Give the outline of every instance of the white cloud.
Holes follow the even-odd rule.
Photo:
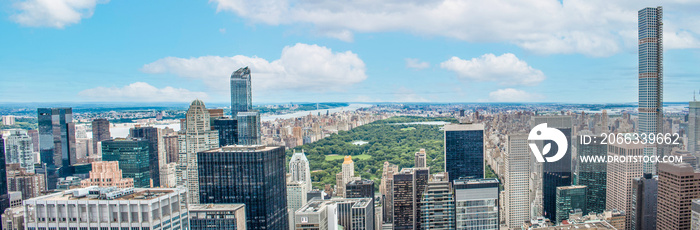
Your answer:
[[[504,89],[500,89],[489,93],[489,101],[494,102],[536,102],[544,99],[544,96],[538,94],[530,93],[524,91],[511,88]]]
[[[181,88],[165,87],[160,89],[144,82],[136,82],[120,88],[116,87],[98,87],[84,90],[78,93],[79,96],[85,97],[90,101],[117,101],[121,102],[130,101],[157,102],[188,102],[196,99],[200,99],[204,100],[208,99],[208,95],[203,92],[194,92]]]
[[[298,43],[293,46],[287,46],[282,51],[280,59],[271,61],[261,58],[238,55],[230,57],[212,56],[207,56],[187,58],[167,57],[143,66],[141,71],[154,74],[170,73],[187,78],[201,80],[212,89],[221,93],[226,93],[230,90],[229,77],[231,73],[239,68],[247,66],[251,69],[252,82],[254,91],[263,91],[267,93],[273,93],[277,90],[298,90],[322,92],[329,91],[344,91],[349,87],[367,79],[365,63],[354,53],[350,51],[340,52],[334,52],[330,49],[325,47]]]
[[[472,42],[508,42],[538,54],[579,53],[591,56],[610,56],[628,47],[624,44],[636,44],[636,36],[632,38],[621,35],[637,30],[637,11],[645,7],[658,5],[658,0],[621,0],[617,1],[601,0],[492,0],[488,1],[474,0],[397,0],[375,1],[347,1],[317,0],[311,1],[265,0],[250,1],[242,0],[209,0],[217,6],[217,12],[226,11],[232,12],[255,23],[262,23],[271,25],[294,24],[304,28],[311,24],[316,33],[346,41],[352,41],[353,33],[390,32],[400,31],[429,36],[442,36]],[[683,0],[664,1],[665,15],[679,15],[683,17],[666,17],[665,24],[674,23],[678,19],[679,27],[664,29],[667,34],[678,34],[683,30],[687,30],[690,37],[697,39],[700,34],[700,29],[695,22],[700,16],[697,12],[700,2]],[[671,48],[684,48],[685,39],[668,39],[666,44]],[[690,47],[699,47],[697,42]]]
[[[412,90],[404,87],[400,87],[399,89],[395,91],[395,98],[394,102],[429,102],[431,101],[417,94]]]
[[[535,85],[541,82],[546,78],[543,72],[530,66],[524,61],[517,58],[514,54],[508,53],[496,57],[494,54],[485,54],[478,58],[473,58],[470,60],[461,59],[457,57],[453,57],[439,65],[443,68],[457,73],[460,78],[479,81],[495,81],[502,85]]]
[[[69,25],[79,23],[82,19],[91,17],[98,3],[102,4],[108,2],[108,0],[26,0],[14,3],[13,7],[17,12],[10,16],[12,20],[24,26],[35,27],[46,27],[63,28]]]
[[[407,58],[405,59],[406,63],[406,67],[409,68],[417,70],[425,69],[430,67],[430,64],[427,62],[422,62],[418,59],[411,58]]]

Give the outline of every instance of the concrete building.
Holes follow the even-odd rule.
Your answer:
[[[199,183],[197,153],[203,151],[214,149],[219,147],[219,141],[218,132],[211,129],[210,120],[210,116],[203,101],[199,100],[194,100],[191,104],[186,114],[185,129],[180,131],[179,138],[179,148],[180,158],[179,173],[178,178],[183,178],[185,183],[182,181],[177,185],[186,185],[190,197],[188,201],[191,204],[197,204],[200,202],[199,189]]]
[[[289,213],[289,219],[292,224],[294,220],[294,214],[296,211],[307,203],[307,198],[308,188],[305,183],[306,182],[300,181],[295,181],[290,178],[287,181],[287,209]],[[294,226],[290,224],[290,230]]]
[[[2,119],[3,125],[8,126],[14,125],[15,123],[15,116],[11,115],[5,115],[7,116],[2,116]]]
[[[195,204],[188,206],[190,227],[188,228],[191,230],[246,230],[245,204]]]
[[[9,130],[3,130],[2,138],[5,142],[5,163],[10,164],[17,163],[21,167],[28,171],[26,172],[35,173],[34,164],[38,161],[35,159],[36,153],[33,147],[33,142],[30,136],[28,135],[26,130],[16,129]]]
[[[339,197],[340,196],[345,197],[345,185],[350,181],[355,179],[354,172],[355,174],[354,167],[354,163],[351,156],[346,156],[344,157],[344,161],[342,164],[342,182],[339,186],[337,183],[338,191],[337,193]]]
[[[420,217],[421,213],[421,198],[429,179],[430,174],[428,168],[405,168],[393,176],[393,226],[395,230],[404,229],[413,229],[411,230],[421,229]]]
[[[697,159],[700,158],[700,101],[694,101],[689,102],[689,106],[688,129],[687,133],[688,139],[688,143],[687,147],[688,151],[695,155]]]
[[[160,182],[161,180],[161,187],[166,188],[172,188],[177,186],[176,182],[178,181],[176,179],[177,163],[169,163],[164,166],[161,169],[160,178],[161,176]]]
[[[639,100],[639,133],[653,134],[663,132],[663,11],[661,6],[655,8],[651,7],[644,8],[638,12],[639,77],[638,78],[639,86],[638,90]],[[644,150],[644,156],[652,156],[657,154],[655,145],[648,145]],[[644,172],[655,174],[656,172],[654,163],[644,163]]]
[[[343,227],[343,229],[352,230],[365,230],[374,228],[374,207],[372,206],[372,200],[369,198],[335,198],[330,201],[336,204],[338,212],[338,225]]]
[[[691,229],[693,230],[700,229],[700,199],[695,199],[697,200],[693,200],[691,204]]]
[[[633,180],[642,176],[643,172],[643,166],[641,161],[636,162],[608,162],[606,167],[607,171],[606,180],[607,184],[606,203],[606,209],[613,210],[619,210],[625,212],[626,216],[625,224],[630,230],[632,214],[630,214],[632,202],[632,184]],[[640,144],[626,144],[614,143],[608,145],[608,157],[616,158],[637,157],[643,157],[644,145]]]
[[[421,211],[420,220],[422,228],[425,229],[446,230],[455,229],[455,202],[454,195],[451,184],[448,180],[449,177],[446,172],[431,175],[431,176],[420,201],[421,203],[420,207]]]
[[[425,149],[420,149],[419,151],[415,153],[415,157],[414,162],[415,160],[414,167],[415,168],[423,168],[427,167],[427,163],[426,161],[427,155]]]
[[[390,164],[389,162],[384,162],[383,167],[381,182],[379,189],[380,191],[383,210],[382,217],[382,223],[393,223],[393,175],[399,172],[399,170],[397,165]]]
[[[101,162],[92,162],[92,171],[89,172],[90,176],[87,180],[82,180],[81,183],[82,187],[89,187],[93,186],[106,187],[110,187],[125,188],[134,187],[134,178],[122,178],[122,171],[119,167],[119,161],[103,161]]]
[[[700,172],[696,172],[688,163],[660,163],[658,166],[658,196],[656,228],[661,230],[680,229],[690,229],[691,221],[691,201],[700,198],[700,190],[696,188],[700,187]]]
[[[337,218],[338,214],[337,205],[333,202],[325,200],[312,200],[295,212],[294,230],[338,230],[338,220]]]
[[[24,200],[38,196],[45,190],[45,178],[43,174],[37,174],[28,172],[17,164],[6,164],[7,172],[7,185],[8,191],[18,191],[22,193],[22,198]]]
[[[94,119],[91,124],[92,126],[92,137],[93,151],[91,151],[95,154],[102,150],[101,149],[98,145],[101,141],[107,140],[111,139],[111,135],[109,127],[110,127],[110,123],[107,119],[99,118],[98,119]]]
[[[644,173],[643,177],[634,179],[632,185],[632,203],[630,213],[632,215],[631,220],[630,229],[635,230],[651,230],[656,229],[657,207],[658,177],[648,173]]]
[[[302,149],[302,152],[298,152],[294,151],[289,163],[289,172],[291,175],[291,180],[304,182],[307,187],[307,191],[312,191],[312,183],[310,175],[310,171],[309,162]]]
[[[563,221],[569,219],[569,213],[575,210],[586,210],[586,191],[587,187],[583,185],[573,185],[571,186],[563,186],[557,188],[556,205],[557,217],[556,224],[560,224]]]
[[[172,134],[168,134],[170,135],[165,135],[163,138],[165,151],[166,153],[167,163],[178,163],[179,153],[178,135]]]
[[[504,186],[505,193],[504,200],[505,207],[504,208],[506,224],[509,228],[517,228],[527,221],[531,220],[530,211],[530,181],[531,169],[530,165],[531,159],[531,155],[527,141],[527,135],[523,134],[507,134],[506,150],[504,154],[504,163],[505,167]]]
[[[444,131],[445,171],[450,175],[450,182],[460,178],[484,178],[484,124],[448,124],[443,127]]]
[[[456,221],[456,230],[475,230],[479,229],[486,230],[495,230],[499,229],[499,189],[499,181],[495,179],[471,179],[467,180],[457,180],[453,182],[455,193]]]
[[[24,222],[24,209],[21,205],[20,207],[9,208],[5,210],[2,214],[2,230],[23,230],[25,229]]]
[[[182,189],[147,189],[90,187],[70,190],[29,199],[24,202],[25,223],[26,229],[75,229],[82,228],[95,230],[102,228],[121,229],[146,228],[154,230],[184,230],[189,226],[189,220],[186,199],[186,191]]]

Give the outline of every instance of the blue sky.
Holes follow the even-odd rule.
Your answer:
[[[241,1],[237,0],[184,1],[10,0],[0,4],[0,102],[73,102],[106,101],[132,102],[188,101],[198,97],[210,102],[229,102],[227,81],[231,73],[242,66],[251,65],[255,103],[337,101],[398,102],[547,102],[598,103],[633,102],[637,100],[636,11],[643,7],[660,5],[655,1],[540,1],[468,1],[446,0],[414,1],[354,1],[339,5],[337,1],[283,0]],[[700,90],[700,2],[665,1],[664,100],[670,102],[689,101],[694,90]]]

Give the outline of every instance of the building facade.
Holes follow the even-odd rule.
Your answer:
[[[103,141],[102,144],[103,161],[117,161],[123,177],[133,179],[133,186],[139,188],[146,188],[150,187],[150,170],[149,145],[148,141],[137,139],[116,138],[112,140]]]
[[[23,200],[24,200],[38,196],[46,189],[45,184],[45,178],[43,174],[39,174],[33,173],[28,172],[17,164],[6,164],[7,170],[7,185],[8,191],[21,191]]]
[[[36,162],[35,156],[36,154],[33,147],[33,143],[31,137],[28,135],[26,130],[16,129],[6,130],[7,135],[3,135],[5,143],[5,163],[10,164],[17,163],[21,167],[32,173],[35,172],[34,165]]]
[[[214,119],[212,124],[212,128],[218,131],[219,139],[219,146],[221,147],[229,145],[234,145],[238,143],[238,123],[236,119],[226,118],[222,118],[218,119]]]
[[[310,175],[310,171],[309,162],[305,155],[303,151],[299,152],[294,151],[289,163],[289,172],[291,175],[291,180],[296,181],[300,181],[304,182],[307,187],[307,191],[312,191],[312,183]]]
[[[624,211],[626,216],[625,224],[628,230],[631,225],[631,218],[632,216],[630,212],[632,203],[632,184],[633,180],[642,176],[643,172],[643,166],[641,161],[639,162],[608,162],[606,167],[607,171],[606,188],[607,188],[606,197],[606,209]],[[644,145],[640,144],[626,144],[615,143],[608,145],[608,156],[613,158],[642,157],[644,150]]]
[[[55,189],[57,184],[58,177],[64,177],[72,175],[70,171],[70,166],[77,162],[76,151],[75,123],[73,123],[72,108],[37,108],[38,116],[39,141],[40,151],[40,162],[46,165],[41,167],[47,178],[47,189]]]
[[[697,152],[700,152],[700,101],[691,101],[689,104],[689,113],[688,146],[687,148],[690,153],[695,155],[696,157],[700,158],[700,154]]]
[[[495,179],[470,179],[466,180],[458,180],[454,181],[456,216],[456,230],[497,230],[499,226],[499,181]]]
[[[565,220],[569,219],[569,213],[576,210],[586,210],[586,191],[587,187],[583,185],[573,185],[571,186],[563,186],[557,188],[556,203],[557,218],[556,223],[558,224]]]
[[[531,220],[530,211],[530,177],[531,169],[530,165],[531,159],[531,154],[528,146],[527,135],[523,134],[508,134],[507,141],[506,151],[504,155],[505,175],[504,185],[505,195],[504,208],[506,224],[509,228],[517,228],[527,221]]]
[[[449,124],[444,127],[445,170],[449,175],[451,181],[461,178],[484,178],[484,124]]]
[[[677,229],[690,229],[691,221],[691,201],[700,198],[700,190],[696,188],[700,187],[700,172],[696,172],[688,163],[660,163],[658,169],[658,188],[656,229],[664,230]]]
[[[125,188],[134,187],[134,178],[122,178],[123,174],[118,161],[102,161],[100,162],[92,162],[92,169],[89,174],[89,178],[81,181],[81,186],[84,187],[96,186],[103,187],[110,187]]]
[[[237,144],[242,145],[257,145],[261,143],[261,138],[262,136],[260,124],[260,116],[259,112],[255,111],[249,111],[247,112],[238,112],[236,118],[237,122],[238,142]]]
[[[456,229],[455,212],[455,204],[454,195],[451,184],[448,180],[449,177],[444,172],[437,175],[432,175],[421,198],[421,216],[421,225],[423,229],[447,230]]]
[[[422,168],[427,167],[427,161],[426,163],[427,154],[425,150],[426,149],[420,149],[419,151],[415,153],[415,157],[414,162],[415,160],[414,167],[415,168]]]
[[[426,168],[405,168],[393,176],[393,225],[395,230],[404,229],[421,229],[421,202],[420,204],[422,194],[426,187],[429,179],[429,170]]]
[[[639,97],[639,133],[658,133],[663,131],[663,11],[661,6],[655,8],[649,7],[638,11],[638,23],[639,75],[638,79],[639,85],[638,95]],[[644,151],[644,155],[649,156],[656,155],[656,149],[654,145],[648,145]],[[653,163],[644,163],[644,173],[656,173],[655,167]]]
[[[247,112],[252,110],[252,90],[250,69],[248,67],[244,67],[237,70],[233,72],[230,78],[231,100],[231,115],[235,118],[239,112]]]
[[[399,166],[391,164],[388,162],[384,162],[383,167],[381,183],[379,189],[381,194],[383,211],[382,216],[382,223],[393,223],[393,196],[394,198],[393,189],[393,175],[399,172],[398,167]]]
[[[136,127],[130,129],[129,136],[133,138],[139,138],[148,141],[149,149],[149,164],[150,178],[152,182],[152,187],[161,187],[160,178],[160,171],[161,167],[165,165],[166,157],[165,149],[162,132],[159,128],[153,127]]]
[[[293,225],[295,230],[338,230],[338,213],[337,206],[334,202],[326,200],[312,200],[295,212],[295,217]]]
[[[606,208],[607,165],[605,162],[587,162],[579,161],[578,164],[576,176],[577,185],[583,185],[587,187],[586,192],[587,201],[586,208],[583,213],[595,212],[596,213],[602,213]],[[598,136],[589,135],[592,139],[590,143],[582,145],[580,141],[576,141],[577,150],[579,158],[584,157],[607,157],[607,145],[601,144],[602,138]],[[578,136],[576,140],[581,140],[582,136]]]
[[[572,147],[571,143],[567,143],[567,150],[563,158],[555,162],[542,163],[542,199],[543,215],[551,220],[557,220],[556,215],[556,193],[557,187],[565,186],[569,186],[573,184],[571,159],[572,156],[571,151]],[[533,128],[538,125],[546,123],[548,128],[555,128],[562,132],[568,142],[571,142],[572,127],[573,125],[571,116],[537,116],[532,118]],[[557,152],[559,148],[564,148],[552,143],[550,152]],[[545,141],[535,141],[540,150],[546,144]]]
[[[648,173],[644,173],[643,177],[634,179],[632,185],[632,201],[630,213],[632,215],[631,220],[630,229],[635,230],[651,230],[656,229],[656,225],[658,181],[658,177]]]
[[[247,229],[246,227],[245,204],[196,204],[188,206],[190,230],[243,230]]]
[[[92,135],[93,153],[97,153],[101,150],[98,145],[98,143],[102,141],[111,139],[111,135],[109,127],[110,127],[110,124],[108,120],[103,118],[97,118],[99,119],[95,119],[91,122],[92,130]]]
[[[200,100],[194,100],[191,104],[186,114],[185,129],[180,131],[179,145],[180,159],[179,174],[178,178],[182,178],[178,185],[187,185],[189,198],[188,202],[191,204],[198,204],[200,200],[199,191],[199,184],[197,153],[203,151],[214,149],[219,147],[219,139],[217,131],[211,130],[209,113],[205,106],[204,102]]]

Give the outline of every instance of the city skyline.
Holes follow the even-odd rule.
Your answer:
[[[43,1],[1,2],[0,28],[11,35],[0,38],[7,51],[0,55],[0,72],[5,83],[0,88],[0,102],[42,102],[55,101],[78,102],[185,102],[198,98],[208,102],[228,102],[228,76],[238,68],[250,66],[254,85],[255,103],[273,103],[294,101],[407,102],[510,102],[616,103],[637,101],[636,87],[620,87],[637,85],[636,14],[643,7],[661,5],[655,2],[603,2],[549,1],[520,5],[508,11],[512,15],[473,13],[469,6],[479,6],[487,12],[497,10],[498,3],[440,1],[427,3],[401,2],[407,10],[404,15],[389,7],[390,3],[355,3],[340,7],[328,3],[288,5],[272,1],[264,3],[277,9],[266,14],[262,5],[221,0],[208,3],[182,2],[170,4],[142,3],[137,7],[118,2],[83,1],[83,5],[54,1],[58,7],[48,7]],[[693,14],[700,3],[663,3],[665,20],[664,37],[665,47],[664,100],[674,102],[690,101],[700,73],[693,65],[700,56],[698,16]],[[383,11],[387,18],[403,22],[364,25],[347,19],[366,12],[368,20],[377,19]],[[147,11],[181,12],[184,8],[198,20],[193,20],[162,13],[151,14]],[[516,22],[523,17],[533,18],[534,25]],[[308,10],[332,9],[316,15],[306,15]],[[402,21],[407,18],[435,17],[417,24],[414,19]],[[127,19],[118,13],[128,9],[131,13]],[[518,23],[511,27],[498,24]]]

